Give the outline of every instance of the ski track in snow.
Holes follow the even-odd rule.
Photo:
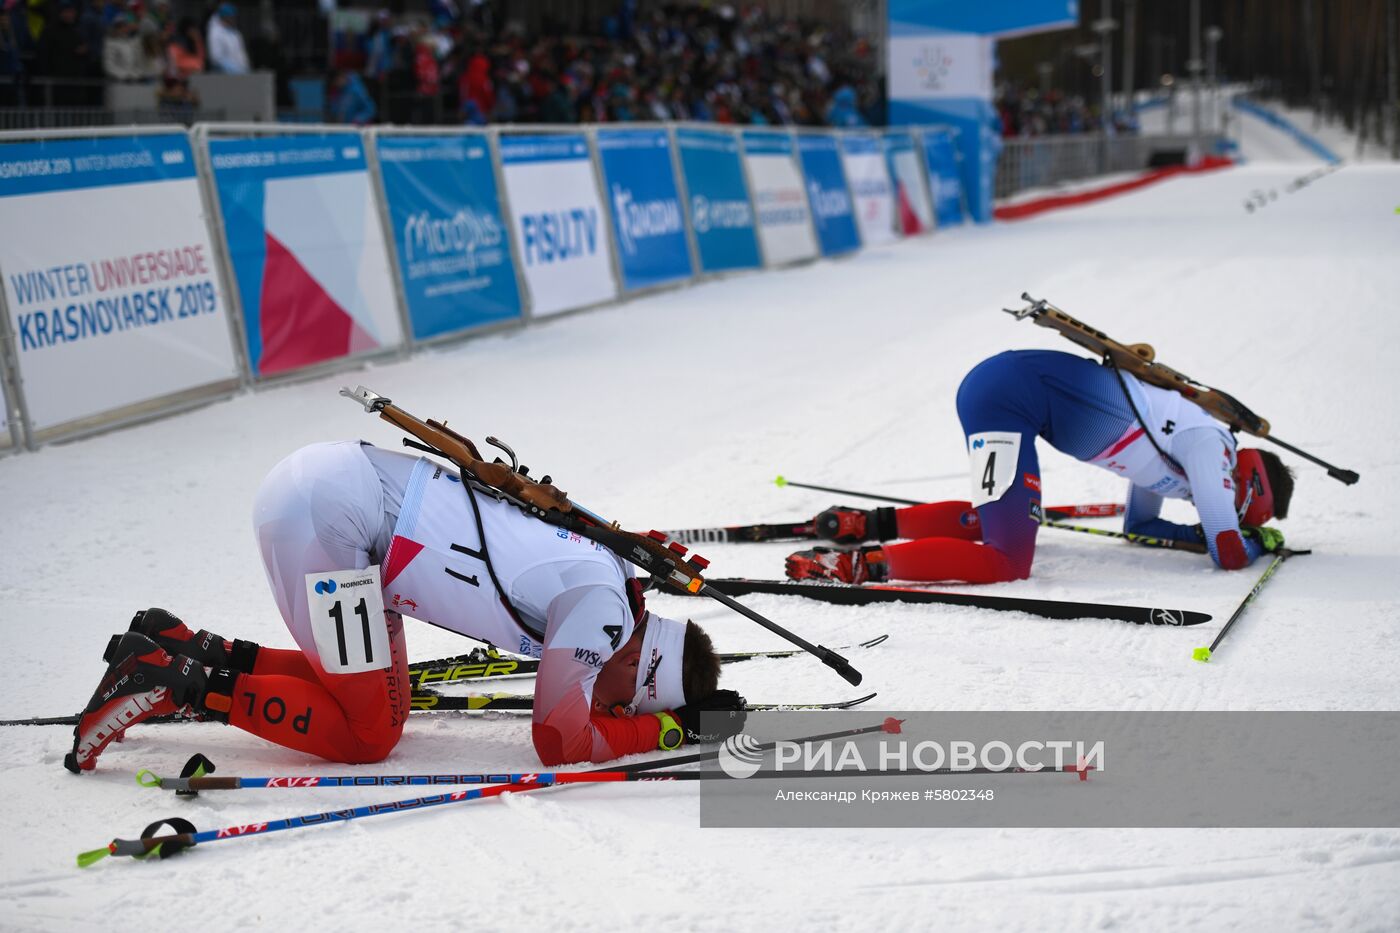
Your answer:
[[[0,716],[53,715],[78,708],[99,678],[105,638],[148,604],[174,609],[196,627],[282,646],[290,643],[268,594],[250,530],[251,495],[272,464],[303,443],[356,436],[394,447],[399,435],[335,395],[340,384],[362,384],[477,438],[494,432],[591,509],[642,530],[806,517],[837,500],[828,494],[772,487],[772,476],[927,498],[965,497],[963,442],[951,399],[961,377],[976,361],[1008,347],[1072,348],[1062,337],[1000,314],[1025,288],[1126,342],[1151,341],[1163,361],[1237,395],[1270,419],[1278,436],[1363,475],[1350,489],[1302,462],[1288,543],[1316,551],[1285,566],[1208,665],[1191,663],[1191,648],[1209,641],[1263,569],[1224,574],[1198,558],[1044,530],[1034,578],[985,592],[1176,606],[1213,612],[1215,621],[1183,631],[1094,620],[1059,622],[952,607],[877,606],[862,610],[759,595],[745,601],[817,642],[842,645],[888,631],[887,644],[851,654],[882,709],[1394,710],[1400,607],[1393,519],[1400,511],[1400,445],[1391,354],[1400,339],[1394,296],[1400,292],[1400,168],[1351,165],[1250,215],[1240,206],[1254,188],[1282,188],[1301,168],[1257,163],[1170,181],[1115,200],[994,228],[960,229],[831,263],[718,281],[313,381],[262,390],[193,413],[0,462],[0,594],[9,656]],[[169,863],[106,862],[80,872],[72,856],[176,814],[205,829],[412,795],[394,788],[208,793],[190,802],[133,786],[136,768],[172,774],[198,749],[231,774],[345,773],[219,725],[139,726],[81,778],[61,770],[69,729],[0,730],[0,788],[6,801],[0,929],[59,931],[190,921],[212,930],[260,927],[571,929],[1066,929],[1252,928],[1386,930],[1400,917],[1400,830],[699,830],[696,785],[579,786],[205,846]],[[371,772],[527,770],[537,767],[523,716],[414,716],[391,760]],[[797,659],[755,661],[727,669],[725,681],[756,701],[835,699],[853,690],[815,662]],[[715,605],[657,597],[660,612],[700,619],[722,650],[779,647],[779,640]],[[1119,482],[1041,447],[1046,501],[1117,500]],[[701,546],[720,575],[779,576],[788,545]],[[415,659],[466,650],[464,641],[411,621],[407,639]]]

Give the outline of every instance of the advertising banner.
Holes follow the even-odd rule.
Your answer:
[[[499,139],[504,178],[522,265],[531,298],[531,315],[544,316],[616,298],[617,286],[613,278],[611,249],[586,138],[581,134],[541,134],[537,135],[503,135]]]
[[[378,136],[375,142],[413,338],[423,340],[522,317],[522,307],[504,219],[496,186],[488,138],[480,134],[456,136]]]
[[[952,130],[924,130],[920,134],[929,187],[933,200],[938,227],[944,227],[962,224],[964,219],[962,188]]]
[[[675,131],[689,203],[691,223],[696,237],[702,272],[712,273],[760,267],[761,261],[748,188],[744,178],[737,137],[729,132],[682,128]]]
[[[6,384],[3,365],[0,365],[0,452],[7,452],[15,443],[15,439],[12,433],[13,429],[9,416],[8,390]]]
[[[886,133],[884,141],[890,179],[893,187],[900,231],[905,237],[929,232],[934,228],[934,215],[927,188],[925,174],[911,134],[907,131],[891,131]]]
[[[254,376],[265,377],[340,358],[392,348],[403,340],[387,253],[369,179],[361,140],[357,132],[230,139],[210,138],[209,156],[242,311],[249,359]]]
[[[829,134],[803,133],[798,136],[798,148],[806,184],[808,198],[823,255],[830,256],[852,251],[860,248],[860,238],[855,223],[851,199],[842,165],[836,137]]]
[[[192,151],[183,133],[0,143],[0,268],[18,365],[32,426],[36,432],[204,386],[237,380],[239,376],[229,326],[227,303],[218,279],[214,251],[204,217]]]
[[[789,133],[747,130],[742,133],[744,159],[752,189],[759,234],[766,265],[776,266],[815,257],[818,249],[792,137]]]
[[[854,202],[856,221],[864,244],[868,246],[891,242],[897,239],[894,195],[880,137],[873,134],[846,135],[841,138],[842,161]]]
[[[656,286],[689,278],[694,274],[688,247],[683,209],[674,174],[669,136],[665,130],[599,130],[596,139],[620,262],[624,289],[633,290]]]

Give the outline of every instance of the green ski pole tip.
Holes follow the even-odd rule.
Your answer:
[[[784,476],[780,475],[774,479],[775,485],[781,488],[787,485],[787,481]]]
[[[80,867],[87,867],[110,855],[110,847],[104,847],[81,853],[77,857],[77,865]]]
[[[1209,662],[1212,655],[1210,648],[1206,647],[1199,647],[1193,650],[1193,660],[1204,662]]]

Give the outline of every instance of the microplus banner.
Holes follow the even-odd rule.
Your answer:
[[[603,206],[599,198],[586,136],[571,134],[505,135],[498,138],[504,177],[524,275],[531,295],[532,316],[544,316],[613,299],[617,292]]]
[[[868,246],[891,242],[896,239],[894,195],[880,138],[873,134],[841,136],[842,161],[854,202],[857,223],[864,244]]]
[[[685,230],[684,212],[674,175],[669,135],[665,130],[599,130],[596,140],[625,289],[632,290],[662,285],[691,277],[693,272]]]
[[[376,149],[414,339],[424,340],[521,317],[522,307],[505,223],[497,191],[488,138],[480,134],[457,136],[377,136]]]
[[[193,153],[184,134],[149,134],[0,144],[0,272],[32,429],[39,431],[200,387],[239,379],[222,289],[198,188]]]
[[[740,159],[738,139],[732,132],[682,128],[675,132],[689,204],[690,219],[696,238],[702,272],[712,273],[759,267],[761,263],[753,213]]]
[[[397,347],[403,340],[387,252],[358,133],[208,139],[209,156],[242,311],[250,364],[255,376],[271,376],[330,360]]]
[[[743,131],[742,135],[745,164],[752,188],[760,238],[766,265],[775,266],[815,257],[818,249],[803,183],[798,167],[792,136],[786,132]]]
[[[900,232],[906,236],[930,232],[934,226],[934,213],[926,190],[925,175],[911,135],[908,131],[890,131],[883,137],[890,178],[893,188]]]
[[[956,151],[952,130],[925,130],[920,133],[928,183],[932,198],[938,226],[943,227],[962,224],[964,219],[963,196]]]
[[[809,203],[823,255],[830,256],[853,251],[860,248],[859,234],[855,224],[852,204],[835,137],[829,134],[803,133],[798,136],[798,148],[806,184]]]

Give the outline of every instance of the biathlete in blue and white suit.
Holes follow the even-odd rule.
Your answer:
[[[1131,375],[1068,353],[1052,351],[1008,351],[981,362],[964,378],[957,395],[957,410],[966,436],[971,468],[973,499],[866,511],[836,505],[814,519],[823,536],[839,543],[907,539],[900,543],[845,550],[818,548],[795,553],[787,559],[787,575],[795,579],[824,578],[855,582],[886,580],[996,582],[1027,578],[1032,568],[1041,504],[1041,479],[1035,444],[1040,437],[1059,451],[1127,479],[1130,485],[1124,520],[1125,532],[1204,545],[1217,566],[1232,571],[1249,565],[1262,553],[1283,547],[1283,534],[1264,523],[1287,515],[1293,487],[1292,474],[1272,452],[1239,447],[1228,429],[1181,394],[1143,383]],[[1187,499],[1196,506],[1199,525],[1176,524],[1158,517],[1165,498]]]

